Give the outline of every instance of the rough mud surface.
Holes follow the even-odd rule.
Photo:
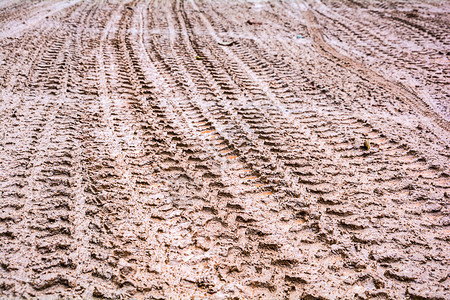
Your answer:
[[[25,297],[40,296],[169,299],[187,298],[276,299],[450,299],[450,216],[450,172],[449,95],[450,7],[447,1],[247,1],[135,1],[131,2],[51,1],[0,1],[0,296]]]

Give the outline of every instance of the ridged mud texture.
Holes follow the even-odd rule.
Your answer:
[[[0,1],[0,297],[134,298],[157,299],[450,299],[450,169],[449,99],[450,7],[446,1],[271,1],[156,0],[152,1]]]

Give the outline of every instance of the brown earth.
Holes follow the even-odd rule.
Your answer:
[[[195,298],[237,299],[450,299],[450,168],[450,89],[449,85],[450,5],[445,1],[336,1],[251,1],[149,1],[4,1],[0,3],[0,297],[132,298],[161,299]]]

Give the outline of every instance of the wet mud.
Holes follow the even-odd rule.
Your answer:
[[[450,6],[443,1],[211,1],[197,0],[155,1],[3,1],[0,5],[0,296],[23,297],[183,299],[450,299],[450,177],[450,107],[449,96]]]

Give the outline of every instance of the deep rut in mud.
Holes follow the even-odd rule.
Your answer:
[[[97,1],[7,1],[0,3],[0,193],[0,295],[8,297],[58,296],[72,298],[123,298],[174,299],[182,298],[241,299],[450,299],[450,224],[449,61],[449,5],[439,1],[235,1],[154,1],[109,2]]]

